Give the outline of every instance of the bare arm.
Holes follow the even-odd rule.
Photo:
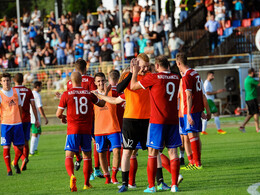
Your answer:
[[[206,92],[207,95],[215,95],[223,92],[227,90],[224,89],[218,89],[220,90],[210,92]]]
[[[20,104],[19,106],[19,110],[21,119],[22,119],[22,108]]]
[[[35,117],[35,122],[37,129],[40,125],[37,112],[35,104],[35,101],[33,100],[31,100],[30,103],[32,107],[33,113]]]
[[[191,116],[192,99],[192,92],[187,90],[186,91],[187,106],[187,115],[188,121],[190,125],[194,125],[194,122]]]
[[[203,94],[203,103],[207,113],[207,120],[210,120],[211,116],[210,108],[209,107],[206,96]]]
[[[48,124],[48,120],[44,112],[43,107],[39,107],[38,109],[39,109],[41,116],[43,116],[45,120],[45,124],[47,125]]]
[[[131,90],[135,90],[140,89],[142,88],[138,81],[137,80],[137,76],[140,69],[139,65],[134,62],[133,70],[133,74],[131,79],[130,88]]]
[[[62,109],[58,108],[56,114],[56,116],[60,119],[62,123],[66,124],[67,122],[66,115],[63,115],[63,113],[64,109]]]

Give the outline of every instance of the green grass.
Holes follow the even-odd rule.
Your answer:
[[[180,194],[248,194],[247,189],[250,185],[260,182],[260,142],[260,134],[256,134],[253,126],[247,128],[247,133],[241,133],[236,128],[225,126],[225,130],[229,133],[225,135],[217,135],[216,129],[208,129],[209,136],[201,136],[202,142],[202,161],[204,169],[197,171],[180,171],[184,178],[183,182],[179,186]],[[15,174],[11,177],[6,176],[6,168],[3,162],[2,154],[0,160],[0,185],[1,187],[0,194],[65,194],[69,193],[69,178],[66,172],[64,162],[64,146],[66,137],[65,133],[52,134],[48,133],[40,137],[39,150],[40,156],[31,157],[28,166],[28,170],[19,175]],[[115,194],[118,190],[116,185],[104,185],[104,179],[96,179],[90,183],[95,187],[86,192],[82,190],[84,181],[82,167],[78,172],[74,172],[77,178],[78,193],[104,194]],[[124,194],[142,194],[147,185],[147,176],[146,171],[147,155],[147,151],[139,151],[138,164],[139,164],[136,181],[138,188],[127,192]],[[166,183],[170,184],[170,174],[164,170],[164,177]],[[64,130],[64,126],[53,126],[47,128],[54,130]],[[118,178],[121,182],[121,174],[119,171]],[[171,194],[168,192],[161,192],[161,194]],[[14,158],[13,150],[10,157]]]

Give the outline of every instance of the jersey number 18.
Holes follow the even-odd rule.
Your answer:
[[[76,112],[77,116],[79,114],[86,114],[88,110],[88,104],[87,106],[88,99],[85,97],[80,97],[78,100],[78,97],[74,97],[75,102]]]

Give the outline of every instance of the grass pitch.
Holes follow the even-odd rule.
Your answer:
[[[194,171],[180,171],[184,178],[183,182],[179,186],[180,194],[248,194],[247,189],[250,185],[260,182],[260,133],[256,134],[254,127],[247,127],[247,132],[243,133],[239,132],[237,126],[231,125],[226,125],[222,128],[228,132],[226,135],[218,135],[215,128],[208,128],[209,135],[201,136],[202,144],[202,159],[203,169]],[[40,156],[31,157],[27,166],[27,170],[18,175],[13,171],[14,175],[10,177],[7,176],[6,169],[2,156],[2,147],[0,150],[1,155],[0,160],[0,185],[1,187],[0,194],[66,194],[71,193],[69,190],[69,177],[66,172],[64,162],[65,158],[64,145],[65,145],[66,133],[61,130],[66,130],[66,126],[52,126],[45,128],[44,126],[43,131],[49,131],[40,137],[40,141],[38,149]],[[75,173],[77,180],[78,193],[105,194],[116,194],[118,190],[116,185],[111,184],[107,185],[104,184],[105,180],[98,178],[91,182],[94,188],[86,191],[82,190],[84,183],[84,178],[81,167],[79,171]],[[137,189],[131,189],[123,194],[142,194],[147,185],[146,162],[147,164],[147,151],[139,151],[138,162],[138,168],[136,181]],[[170,174],[164,169],[164,176],[166,184],[170,184]],[[170,194],[170,192],[157,192],[161,194]],[[119,182],[121,180],[121,171],[118,175]],[[13,149],[10,157],[14,157]]]

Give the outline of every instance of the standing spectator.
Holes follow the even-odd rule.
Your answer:
[[[156,1],[152,0],[152,5],[150,7],[150,15],[152,22],[154,28],[154,24],[156,23],[156,7],[155,2]]]
[[[81,21],[86,19],[84,17],[80,12],[80,10],[76,16],[75,21],[75,28],[78,33],[79,26],[81,25]]]
[[[134,48],[134,44],[131,40],[130,42],[130,37],[126,37],[126,41],[124,46],[125,48],[125,54],[126,58],[129,62],[135,57]]]
[[[112,39],[111,42],[113,46],[113,51],[116,53],[120,53],[121,48],[121,44],[119,43],[121,43],[121,39],[116,32],[115,35]]]
[[[104,36],[104,34],[109,33],[109,29],[105,28],[104,27],[103,23],[100,23],[100,26],[97,30],[97,35],[101,38],[105,37]]]
[[[113,51],[110,49],[108,49],[106,45],[103,45],[101,48],[100,54],[99,56],[99,60],[102,71],[104,74],[108,74],[112,68],[112,66],[109,66],[112,61],[112,55]]]
[[[60,31],[59,29],[57,37],[60,37],[61,38],[63,42],[67,42],[68,40],[68,34],[67,30],[63,24],[60,25]],[[56,30],[53,31],[56,32]]]
[[[41,66],[44,68],[49,68],[47,67],[53,65],[54,58],[53,54],[52,54],[48,52],[50,51],[46,50],[45,51],[43,54],[41,62]]]
[[[73,41],[73,45],[75,52],[75,61],[80,58],[83,58],[84,51],[83,49],[84,43],[83,45],[83,40],[81,39],[79,34],[77,33],[75,36],[75,40]]]
[[[36,24],[38,22],[41,16],[41,12],[42,11],[38,10],[38,6],[35,6],[34,10],[31,15],[31,21],[35,22]]]
[[[234,11],[235,19],[238,20],[242,20],[243,18],[243,0],[233,0],[234,7]]]
[[[133,27],[131,29],[131,33],[133,36],[135,43],[137,41],[138,37],[141,32],[141,28],[139,24],[135,22],[134,24],[133,22]]]
[[[31,39],[35,38],[35,37],[37,34],[37,30],[35,26],[34,27],[34,23],[32,20],[30,23],[29,29],[28,27],[29,37]]]
[[[226,13],[225,15],[226,10],[223,0],[219,0],[219,1],[218,5],[217,3],[215,7],[216,21],[218,21],[221,25],[224,30],[225,28],[225,21]]]
[[[55,33],[52,33],[51,38],[52,38],[50,42],[50,46],[52,47],[56,47],[59,42],[58,38],[57,38]]]
[[[52,27],[53,25],[53,28],[56,24],[56,20],[55,15],[53,11],[50,12],[50,18],[49,16],[48,23],[49,21]]]
[[[204,4],[205,3],[206,10],[207,8],[208,15],[210,15],[214,14],[214,0],[205,0]]]
[[[66,46],[65,52],[66,56],[66,60],[67,64],[73,65],[74,61],[73,49],[69,43],[67,43]]]
[[[64,51],[66,47],[66,44],[60,37],[58,38],[59,42],[56,47],[57,47],[57,55],[56,53],[57,57],[57,61],[58,65],[62,65],[66,64],[66,60],[65,51]]]
[[[149,35],[149,40],[151,40],[153,44],[154,48],[154,55],[156,56],[165,54],[164,53],[164,52],[162,40],[158,33],[156,31],[153,31],[148,33]]]
[[[134,37],[132,33],[131,34],[131,30],[129,27],[124,35],[124,41],[126,41],[126,38],[129,37],[130,39],[130,41],[134,41]]]
[[[97,17],[95,17],[91,14],[90,10],[87,10],[87,23],[89,27],[92,31],[97,29],[98,25],[98,20],[95,18]]]
[[[232,2],[229,0],[222,0],[224,1],[224,5],[226,9],[225,14],[226,12],[226,17],[227,19],[231,19],[232,17]]]
[[[148,22],[148,27],[150,24],[150,7],[147,1],[147,0],[146,1],[146,5],[144,7],[143,11],[145,15],[144,20],[144,26],[146,26],[146,22]]]
[[[257,92],[257,88],[259,85],[259,80],[255,79],[256,75],[255,69],[251,68],[248,71],[248,75],[245,80],[244,82],[245,92],[245,99],[248,109],[248,114],[245,119],[243,123],[240,127],[239,130],[243,132],[245,132],[245,127],[246,125],[252,117],[254,117],[256,132],[259,133],[259,111],[258,102],[257,98],[258,98]],[[259,78],[260,76],[260,71],[258,76]]]
[[[220,29],[220,25],[217,21],[216,22],[213,14],[212,16],[211,14],[210,19],[205,25],[205,29],[209,32],[209,50],[212,51],[213,51],[212,48],[212,43],[214,43],[214,50],[217,47],[218,43],[218,35],[217,31],[219,27]]]
[[[68,41],[70,45],[72,45],[74,38],[75,40],[75,34],[77,33],[74,32],[73,25],[69,25],[68,28]]]
[[[139,25],[140,20],[140,16],[142,9],[142,7],[138,4],[138,0],[137,2],[136,0],[135,5],[133,8],[133,18],[132,22],[137,22]]]
[[[188,16],[188,3],[187,5],[188,1],[189,0],[181,0],[180,5],[181,10],[180,15],[180,22],[181,22],[187,18]]]
[[[99,54],[98,51],[95,51],[95,47],[93,46],[91,46],[90,51],[88,54],[88,59],[90,63],[90,66],[89,67],[91,75],[93,76],[96,71],[97,73],[97,69],[94,70],[94,66],[96,65],[97,67],[97,63],[99,59],[97,58],[99,58]]]
[[[172,21],[170,17],[169,18],[167,14],[166,14],[163,21],[164,26],[164,30],[165,34],[166,43],[168,43],[169,37],[169,33],[172,29]]]
[[[133,8],[131,4],[130,6],[129,0],[126,0],[126,4],[123,8],[123,18],[126,25],[127,26],[129,26],[131,23],[131,17]]]
[[[182,48],[184,44],[184,41],[180,39],[181,38],[175,36],[175,33],[171,32],[173,33],[170,33],[170,38],[168,44],[168,46],[171,56],[172,59],[175,59],[177,54]]]
[[[137,42],[139,47],[139,53],[144,53],[144,49],[147,45],[146,42],[147,44],[147,39],[144,39],[143,35],[141,34],[140,33],[139,38]]]

